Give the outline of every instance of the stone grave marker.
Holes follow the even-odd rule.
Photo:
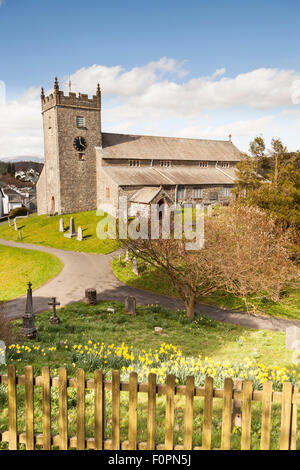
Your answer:
[[[58,324],[61,322],[60,319],[57,314],[56,310],[56,306],[58,306],[61,304],[58,302],[56,302],[56,297],[53,297],[51,302],[48,302],[48,305],[52,306],[52,315],[49,320],[50,324]]]
[[[154,329],[155,333],[157,333],[162,334],[163,330],[161,327],[155,327]]]
[[[82,229],[79,225],[78,230],[77,240],[79,241],[83,241],[83,234]]]
[[[0,340],[0,364],[5,364],[6,362],[6,346],[4,342]]]
[[[132,269],[134,274],[138,276],[139,276],[138,266],[137,259],[134,257],[132,260]]]
[[[291,326],[291,327],[286,328],[286,349],[289,350],[294,350],[297,348],[296,341],[299,341],[300,339],[300,328],[299,328],[295,326]]]
[[[59,232],[65,233],[63,232],[65,231],[64,224],[64,220],[65,219],[61,218],[59,220]]]
[[[17,219],[15,217],[14,220],[14,227],[16,232],[18,229],[17,223]]]
[[[115,309],[113,308],[107,308],[107,312],[109,313],[113,313],[114,314],[115,313]]]
[[[75,230],[75,224],[74,219],[72,216],[70,219],[69,230],[69,232],[64,234],[65,237],[71,238],[77,236],[77,234]]]
[[[85,290],[85,303],[89,305],[95,305],[97,302],[97,294],[96,289],[92,288],[89,288]]]
[[[125,262],[129,262],[130,260],[129,256],[129,252],[130,251],[126,250],[126,254],[124,260]]]
[[[129,296],[125,298],[125,313],[128,314],[132,315],[136,315],[136,298],[132,296]]]
[[[11,221],[9,217],[8,218],[8,224],[10,228],[11,226]]]
[[[37,331],[35,325],[35,316],[33,310],[32,289],[31,290],[32,285],[30,281],[28,284],[27,295],[26,306],[25,313],[23,317],[23,325],[21,333],[24,337],[31,339],[35,338],[37,335]]]
[[[19,232],[19,239],[22,240],[22,233],[20,229]]]

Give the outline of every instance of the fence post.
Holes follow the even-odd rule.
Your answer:
[[[105,430],[105,402],[104,379],[103,372],[99,370],[95,370],[94,374],[95,394],[95,428],[94,432],[95,446],[95,450],[104,450]]]
[[[173,443],[174,423],[175,401],[174,397],[175,397],[175,375],[168,375],[166,381],[167,392],[166,395],[166,405],[165,438],[165,450],[173,450]]]
[[[212,420],[213,404],[213,377],[205,377],[204,392],[204,402],[203,421],[202,444],[202,450],[209,450],[211,447]]]
[[[34,450],[34,399],[33,376],[33,367],[29,365],[25,367],[25,403],[26,425],[26,450]]]
[[[147,431],[147,450],[155,450],[155,440],[156,418],[156,374],[150,373],[148,376],[148,408]]]
[[[262,450],[269,450],[270,446],[270,435],[271,421],[272,399],[272,382],[265,382],[263,385],[262,411],[261,435],[260,448]]]
[[[297,402],[292,404],[292,421],[291,426],[290,445],[290,450],[296,450],[297,427],[297,410],[298,406],[297,399],[299,399],[298,394],[298,388],[294,386],[294,392],[292,398]]]
[[[129,420],[128,439],[129,441],[128,450],[136,450],[137,446],[137,400],[138,380],[138,376],[136,372],[131,372],[129,379]]]
[[[232,414],[232,427],[235,426],[239,428],[241,428],[242,422],[242,417],[241,400],[233,399]],[[242,391],[242,386],[243,384],[242,379],[238,378],[234,378],[233,381],[233,385],[234,391]]]
[[[292,409],[292,402],[293,384],[286,382],[283,383],[282,396],[281,423],[280,446],[280,450],[289,450],[290,444],[291,423]]]
[[[9,436],[9,450],[17,450],[17,412],[16,389],[16,370],[15,365],[8,365],[8,404]]]
[[[42,404],[43,412],[42,422],[43,432],[43,450],[51,450],[51,392],[50,371],[50,367],[42,367],[42,384],[43,406]]]
[[[193,425],[193,414],[194,394],[195,388],[194,381],[194,377],[188,376],[186,382],[186,399],[185,404],[184,427],[184,450],[192,450]]]
[[[252,387],[252,381],[246,379],[243,384],[243,400],[242,423],[241,450],[250,450],[251,442],[251,416],[252,394],[253,385]]]
[[[77,381],[77,450],[85,450],[85,373],[83,369],[77,369],[76,377]]]
[[[120,371],[115,369],[112,373],[112,450],[120,450]]]
[[[223,450],[230,450],[231,430],[231,422],[232,404],[233,382],[231,378],[225,378],[224,383],[223,401],[222,422],[222,426],[221,449]]]
[[[67,450],[68,446],[68,421],[67,398],[67,373],[66,368],[59,368],[59,437],[60,445],[59,443],[60,450]]]

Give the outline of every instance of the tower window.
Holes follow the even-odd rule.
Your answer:
[[[85,161],[86,157],[85,158],[85,154],[81,153],[79,153],[78,156],[79,161]]]
[[[80,116],[77,116],[76,119],[76,123],[77,127],[85,127],[85,122],[84,117]]]

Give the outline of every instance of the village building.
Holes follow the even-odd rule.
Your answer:
[[[229,203],[231,189],[234,185],[236,164],[240,159],[240,153],[231,140],[231,135],[227,141],[105,133],[101,129],[101,91],[98,83],[96,95],[90,98],[85,94],[77,94],[70,92],[67,96],[59,88],[58,82],[55,78],[54,92],[46,97],[42,88],[41,99],[43,122],[45,164],[37,184],[37,205],[39,214],[69,213],[97,209],[100,205],[111,204],[118,210],[119,196],[126,196],[130,207],[154,203],[182,204],[188,202],[202,202],[206,205],[217,204],[225,205]]]

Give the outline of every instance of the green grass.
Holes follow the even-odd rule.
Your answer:
[[[88,306],[82,303],[76,303],[57,310],[62,322],[58,325],[49,325],[50,312],[45,312],[36,316],[36,324],[39,336],[33,341],[24,341],[24,345],[33,344],[45,348],[57,347],[57,351],[47,352],[45,356],[35,353],[21,355],[22,361],[16,362],[19,372],[23,371],[24,365],[29,363],[36,367],[39,372],[42,365],[48,365],[55,369],[66,364],[71,374],[73,369],[73,352],[70,345],[79,344],[86,345],[88,341],[119,345],[124,341],[129,346],[133,345],[135,351],[157,349],[163,342],[172,344],[182,350],[183,356],[198,356],[199,354],[221,360],[239,361],[249,357],[268,365],[285,367],[291,363],[292,351],[285,351],[285,333],[279,332],[256,330],[203,318],[198,324],[188,321],[182,321],[178,313],[169,311],[159,306],[148,307],[138,306],[136,316],[125,315],[123,303],[117,302],[100,302],[95,306]],[[154,334],[154,326],[161,326],[164,331],[163,335]],[[13,321],[18,332],[21,328],[22,320]],[[105,311],[109,307],[115,308],[115,314],[110,314]],[[241,336],[247,339],[243,342],[239,341]],[[70,346],[66,349],[65,344]]]
[[[13,299],[26,293],[27,283],[31,281],[34,289],[36,289],[58,274],[63,269],[63,264],[56,256],[49,254],[21,248],[14,248],[0,245],[0,301],[7,301]]]
[[[177,298],[177,294],[166,277],[152,266],[139,259],[139,271],[140,275],[136,276],[132,271],[132,264],[123,262],[124,256],[120,264],[118,259],[113,259],[112,268],[114,273],[117,278],[126,284],[137,288],[146,290],[160,294]],[[263,297],[259,298],[252,296],[250,299],[255,306],[256,313],[264,315],[289,319],[300,319],[300,289],[298,285],[297,288],[288,288],[279,303]],[[231,294],[224,292],[215,292],[209,296],[202,297],[201,303],[208,304],[231,310],[238,310],[245,311],[246,307],[243,299],[237,297]]]
[[[209,320],[203,317],[196,322],[185,319],[177,312],[170,311],[158,306],[137,308],[136,317],[125,315],[123,303],[118,302],[100,302],[93,307],[80,303],[70,305],[57,310],[62,322],[58,325],[49,325],[50,312],[44,312],[36,317],[38,337],[34,340],[24,342],[22,346],[39,347],[39,351],[16,354],[9,359],[9,363],[16,363],[17,374],[24,373],[24,365],[33,364],[35,375],[40,375],[42,365],[51,366],[51,375],[57,375],[57,368],[63,366],[67,368],[69,376],[74,376],[77,367],[84,367],[87,377],[92,377],[96,364],[87,361],[80,362],[73,349],[74,344],[88,345],[89,340],[117,346],[124,341],[128,346],[132,345],[135,354],[145,349],[153,351],[163,343],[171,343],[181,349],[185,356],[196,356],[200,354],[221,360],[240,361],[249,356],[268,365],[290,366],[291,361],[291,352],[285,350],[285,334],[278,332],[259,331]],[[183,444],[184,416],[185,399],[181,396],[175,396],[175,413],[174,444]],[[203,422],[203,397],[194,397],[193,445],[201,445]],[[138,393],[138,441],[147,441],[147,394]],[[214,399],[212,426],[212,447],[220,447],[221,439],[222,399]],[[254,402],[252,406],[251,445],[252,449],[259,449],[261,426],[261,404]],[[163,443],[166,406],[166,397],[158,394],[156,408],[156,443]],[[94,390],[87,390],[85,399],[86,435],[92,438],[94,430]],[[68,413],[69,435],[76,435],[76,406],[77,402],[76,389],[68,387]],[[128,440],[128,392],[121,394],[120,407],[120,432],[121,440]],[[272,413],[271,449],[279,449],[281,407],[273,404]],[[0,385],[0,432],[8,429],[8,416],[7,385]],[[25,391],[23,386],[18,386],[17,398],[18,402],[18,432],[25,432]],[[35,433],[42,433],[42,387],[35,387]],[[56,435],[59,431],[58,420],[58,388],[51,388],[52,433]],[[106,438],[110,439],[112,435],[112,417],[111,392],[106,391]],[[241,442],[241,433],[239,429],[233,428],[231,439],[231,447],[239,450]],[[103,368],[108,380],[111,375],[111,368],[121,368],[122,360],[119,364],[110,362]],[[163,335],[153,334],[154,326],[161,326],[165,330]],[[20,320],[13,322],[16,330],[20,330],[22,322]],[[114,308],[116,312],[111,314],[106,311],[108,307]],[[1,365],[0,373],[6,373],[6,366]],[[7,443],[1,443],[0,448],[7,448]],[[245,341],[240,341],[241,335],[245,337]],[[296,448],[300,447],[299,436]],[[54,351],[47,350],[56,347]]]
[[[22,243],[31,243],[71,251],[105,254],[113,251],[118,248],[118,243],[114,240],[109,239],[101,240],[96,236],[96,226],[102,217],[96,215],[96,211],[82,212],[60,216],[51,216],[43,215],[39,216],[35,214],[28,216],[30,218],[18,219],[18,227],[22,232],[22,241],[19,240],[19,234],[15,231],[13,223],[11,227],[6,223],[0,226],[0,238],[11,240]],[[68,229],[70,217],[74,216],[75,226],[76,230],[80,225],[83,229],[84,241],[77,241],[75,237],[71,239],[64,237],[63,233],[59,233],[59,219],[63,217],[64,221],[65,229]]]

